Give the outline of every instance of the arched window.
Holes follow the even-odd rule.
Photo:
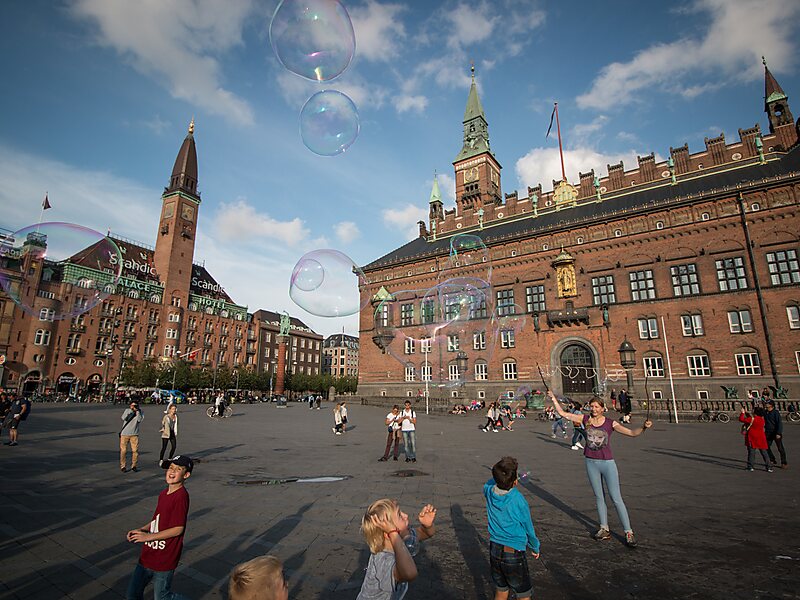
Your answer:
[[[710,377],[711,373],[710,360],[708,354],[704,350],[697,349],[691,350],[687,358],[688,373],[690,377]]]
[[[51,331],[40,329],[36,331],[34,343],[36,345],[49,345],[51,336]]]
[[[663,378],[665,374],[663,359],[660,353],[650,352],[643,357],[643,364],[645,376],[649,378],[660,377],[658,378]]]
[[[735,360],[737,368],[737,376],[760,376],[762,372],[761,369],[759,355],[756,349],[748,347],[745,347],[738,350],[735,354]]]
[[[503,362],[503,380],[518,380],[517,364],[515,360],[511,359]]]

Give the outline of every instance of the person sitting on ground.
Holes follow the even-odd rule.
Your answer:
[[[420,541],[430,538],[435,534],[434,520],[436,515],[436,510],[430,503],[424,506],[417,517],[420,523],[419,531],[409,525],[408,515],[401,511],[397,501],[388,498],[374,501],[368,508],[362,520],[361,529],[371,553],[362,586],[356,600],[393,600],[403,598],[408,588],[408,583],[416,578],[418,573],[413,557],[417,553]]]
[[[235,566],[230,575],[228,589],[228,600],[288,600],[288,584],[283,573],[283,564],[278,558],[272,555],[264,555]]]

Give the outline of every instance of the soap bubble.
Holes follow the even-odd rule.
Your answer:
[[[447,279],[453,277],[456,272],[461,276],[465,274],[470,277],[479,278],[488,282],[491,281],[492,266],[489,251],[482,239],[478,235],[466,234],[457,234],[451,238],[449,256],[440,275],[440,279]]]
[[[360,311],[366,303],[362,304],[360,290],[366,283],[366,279],[361,269],[346,255],[339,251],[331,249],[320,249],[305,254],[294,267],[289,290],[290,297],[297,305],[313,315],[325,317],[335,317],[351,315]]]
[[[58,222],[48,222],[26,227],[8,236],[0,237],[0,262],[5,267],[0,273],[0,285],[10,298],[26,312],[38,316],[45,315],[47,320],[60,320],[74,317],[88,311],[116,291],[123,267],[123,258],[118,246],[107,236],[80,225]],[[71,284],[71,291],[63,284]]]
[[[335,90],[325,90],[317,93],[309,98],[303,107],[300,114],[300,132],[303,143],[310,150],[316,154],[323,156],[335,156],[347,150],[357,137],[360,130],[360,124],[357,108],[351,99],[344,94]]]
[[[301,259],[294,268],[292,275],[292,282],[300,291],[312,291],[318,288],[323,283],[325,274],[322,266],[317,260],[311,259]]]
[[[269,30],[271,45],[278,59],[285,68],[294,73],[312,81],[329,81],[340,75],[349,66],[355,51],[355,36],[351,20],[345,7],[338,0],[283,0],[278,6],[272,18]]]

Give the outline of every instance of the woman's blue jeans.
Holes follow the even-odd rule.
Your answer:
[[[605,482],[608,493],[615,505],[616,510],[625,532],[632,531],[627,510],[621,495],[619,481],[618,469],[614,460],[586,459],[585,464],[588,477],[596,498],[597,510],[601,528],[608,528],[608,517],[603,488],[603,480]]]

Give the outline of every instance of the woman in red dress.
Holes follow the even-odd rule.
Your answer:
[[[758,405],[753,411],[752,417],[746,412],[746,408],[742,405],[739,421],[743,423],[743,432],[747,449],[747,471],[754,471],[754,459],[756,449],[760,452],[767,472],[774,472],[768,460],[767,449],[768,448],[765,431],[764,409]]]

